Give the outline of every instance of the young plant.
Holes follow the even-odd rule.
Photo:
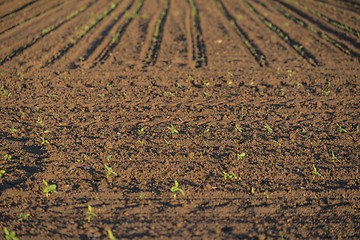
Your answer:
[[[0,178],[1,178],[5,175],[6,171],[4,170],[0,170]]]
[[[232,180],[237,178],[237,176],[233,173],[232,172],[228,173],[224,171],[223,174],[223,180],[226,180],[224,181],[228,180]]]
[[[92,218],[97,216],[94,212],[92,206],[90,205],[88,205],[88,210],[87,210],[85,219],[89,222],[90,222]]]
[[[49,141],[46,139],[44,138],[46,137],[40,136],[41,145],[49,144]]]
[[[267,131],[268,136],[269,135],[273,133],[273,129],[267,124],[265,124],[264,127]]]
[[[179,134],[178,130],[176,130],[174,126],[172,124],[166,128],[170,131],[171,135],[175,134]]]
[[[334,162],[338,160],[333,151],[330,152],[332,152],[332,156],[331,161]]]
[[[145,129],[144,128],[140,128],[139,130],[138,128],[138,132],[141,136],[142,135],[145,133]]]
[[[18,129],[14,128],[10,128],[9,131],[10,134],[14,136],[15,135],[19,132]]]
[[[43,182],[44,186],[45,186],[43,191],[46,195],[46,197],[49,197],[50,193],[56,193],[57,185],[55,184],[50,184],[45,180],[43,178]]]
[[[18,238],[16,236],[16,232],[14,231],[10,231],[5,227],[3,228],[4,232],[4,235],[6,240],[18,240]]]
[[[118,175],[117,173],[113,171],[112,167],[110,167],[106,165],[105,164],[105,169],[106,171],[105,176],[108,180],[113,176],[118,176]]]
[[[173,194],[174,199],[176,199],[177,195],[178,192],[182,194],[184,196],[185,196],[185,192],[180,188],[179,189],[179,184],[175,179],[174,182],[174,186],[171,187],[170,190]]]
[[[38,116],[37,119],[36,123],[41,126],[43,125],[43,122],[40,116]]]
[[[266,190],[264,193],[264,195],[266,198],[267,199],[271,198],[270,197],[270,193]]]
[[[10,161],[12,158],[12,156],[8,154],[5,154],[4,157],[3,157],[5,161]]]
[[[243,158],[244,158],[246,154],[244,153],[239,153],[241,154],[237,154],[237,160],[243,160]]]
[[[30,214],[28,213],[24,214],[26,213],[21,213],[19,214],[18,215],[18,219],[19,221],[23,221],[24,220],[25,221],[29,219],[30,218]]]
[[[314,180],[316,176],[323,178],[324,177],[320,174],[314,164],[313,166],[313,170],[312,175],[313,173],[313,178]]]
[[[110,229],[107,230],[108,238],[111,240],[116,240],[116,237],[115,237]]]
[[[339,133],[345,133],[348,131],[339,124],[335,125],[337,126]]]
[[[242,133],[243,132],[243,128],[242,128],[238,125],[236,125],[235,128],[237,131],[237,132]]]

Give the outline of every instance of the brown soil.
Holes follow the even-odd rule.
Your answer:
[[[79,0],[62,1],[6,0],[0,2],[0,127],[0,169],[5,171],[0,179],[0,233],[3,238],[3,227],[15,232],[20,239],[107,239],[109,229],[117,239],[153,238],[158,239],[360,239],[360,119],[359,72],[360,37],[359,4],[355,1],[328,0],[324,1],[192,0],[135,0],[109,1]],[[43,180],[56,185],[56,191],[46,196]],[[176,198],[170,190],[176,179],[185,196],[178,192]],[[105,166],[111,167],[116,174],[107,178]],[[87,220],[88,205],[92,206],[95,216]],[[171,134],[171,125],[179,132]]]

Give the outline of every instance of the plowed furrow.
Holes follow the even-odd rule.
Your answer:
[[[90,21],[87,25],[85,25],[81,31],[77,33],[77,35],[71,39],[69,43],[56,53],[47,63],[47,65],[50,64],[54,63],[55,61],[59,59],[63,56],[74,46],[82,39],[103,20],[103,19],[111,14],[121,2],[123,0],[116,0],[116,1],[112,3],[108,9],[94,19]]]
[[[22,20],[14,25],[13,25],[6,29],[0,32],[0,35],[5,33],[9,31],[26,23],[34,19],[35,18],[40,16],[48,12],[53,9],[58,7],[64,4],[64,2],[61,2],[57,4],[53,6],[52,6],[49,8],[36,14],[35,15],[28,18]]]
[[[353,28],[336,20],[335,20],[324,15],[319,12],[312,9],[296,1],[292,0],[289,2],[291,2],[297,6],[318,17],[335,27],[344,31],[350,33],[359,38],[360,36],[360,32]],[[281,2],[284,4],[286,3]],[[280,0],[276,0],[278,1]]]
[[[248,49],[260,66],[266,66],[269,64],[268,63],[265,56],[259,49],[249,38],[245,31],[244,32],[236,22],[235,18],[231,15],[225,7],[221,0],[215,0],[217,4],[217,5],[225,17],[228,19],[229,23],[233,28],[240,38],[241,40]]]
[[[244,1],[249,10],[257,16],[261,21],[261,22],[275,33],[286,43],[293,49],[302,57],[312,65],[314,66],[318,65],[318,62],[312,53],[309,51],[300,43],[291,38],[288,34],[277,26],[273,24],[270,20],[256,10],[250,3],[245,0]]]
[[[206,53],[206,47],[201,28],[200,21],[199,11],[194,1],[195,0],[189,0],[190,8],[191,8],[192,26],[191,31],[192,45],[192,58],[194,62],[195,60],[195,65],[196,67],[200,67],[204,65],[207,65],[207,61],[208,61]]]
[[[94,0],[89,3],[83,7],[78,10],[76,10],[71,13],[66,17],[57,23],[49,27],[42,30],[41,33],[34,37],[31,41],[16,49],[11,53],[3,58],[0,62],[0,65],[2,65],[6,62],[9,61],[20,54],[25,50],[32,46],[47,35],[56,30],[61,26],[85,11],[86,10],[96,2],[96,0]]]
[[[360,49],[360,47],[359,43],[356,42],[356,40],[343,33],[337,31],[329,27],[314,19],[306,13],[293,6],[281,1],[275,0],[276,1],[286,8],[297,14],[303,18],[306,19],[323,30],[334,35],[343,40],[348,42],[357,48]]]
[[[308,24],[283,9],[276,7],[279,13],[291,20],[298,25],[317,35],[319,37],[325,40],[342,51],[344,53],[350,56],[352,56],[358,58],[360,57],[359,54],[351,50],[344,44],[336,40],[327,34],[321,31],[316,29],[315,27]]]
[[[168,13],[169,7],[169,0],[164,0],[164,6],[159,18],[156,23],[155,28],[152,39],[151,44],[147,52],[145,57],[144,62],[149,65],[153,65],[156,63],[162,40],[164,27]]]
[[[29,2],[18,8],[0,17],[0,22],[4,21],[6,17],[8,17],[22,10],[38,1],[39,0],[35,0],[30,2]]]
[[[127,16],[125,22],[121,25],[113,36],[112,39],[101,52],[95,60],[94,66],[98,63],[102,64],[107,60],[111,53],[119,43],[124,33],[130,24],[133,20],[135,16],[137,16],[143,5],[144,1],[145,0],[139,0],[136,5],[134,10],[131,12],[129,16]]]
[[[109,35],[110,32],[114,27],[130,9],[133,6],[134,0],[132,0],[128,6],[123,10],[114,18],[112,18],[111,22],[108,23],[104,29],[103,28],[99,34],[98,32],[97,38],[90,43],[85,52],[80,58],[80,61],[85,61],[89,59],[90,57],[103,42],[105,38]]]

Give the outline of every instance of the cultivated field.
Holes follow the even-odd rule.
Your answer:
[[[99,0],[0,0],[0,236],[10,240],[14,234],[20,239],[327,239],[360,239],[360,233],[360,15],[360,3],[354,0]]]

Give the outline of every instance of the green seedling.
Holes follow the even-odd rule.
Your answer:
[[[86,215],[85,220],[88,220],[86,221],[90,222],[92,218],[97,216],[94,212],[92,206],[90,205],[88,205],[88,209],[85,215]]]
[[[8,154],[5,154],[4,157],[3,157],[5,161],[10,161],[12,158],[12,156]]]
[[[18,219],[19,221],[23,221],[24,220],[25,221],[29,219],[30,218],[30,214],[29,213],[23,214],[25,213],[21,213],[19,214],[18,215]]]
[[[170,141],[169,141],[164,138],[165,143],[168,145],[170,145]]]
[[[281,147],[281,143],[278,142],[278,141],[271,139],[272,142],[279,147]]]
[[[141,136],[142,135],[145,133],[145,129],[144,128],[140,128],[139,130],[138,128],[138,132]]]
[[[203,92],[203,95],[206,97],[210,97],[211,95],[209,93],[205,92]]]
[[[210,129],[209,128],[204,130],[204,134],[210,132]]]
[[[9,131],[10,134],[14,135],[18,133],[18,129],[14,128],[10,128]]]
[[[40,136],[41,145],[49,144],[49,141],[46,139],[44,138],[46,137]]]
[[[271,198],[270,197],[270,193],[266,190],[264,193],[264,195],[266,198],[267,199]]]
[[[52,193],[56,193],[57,185],[55,184],[48,184],[48,182],[47,181],[43,179],[43,183],[45,187],[43,191],[46,195],[46,197],[50,197],[48,196]]]
[[[243,158],[244,158],[246,154],[244,153],[239,153],[241,154],[237,154],[237,160],[243,160]]]
[[[335,125],[337,126],[339,133],[345,133],[348,131],[339,124]]]
[[[43,122],[40,116],[38,116],[36,122],[38,125],[42,126],[43,124]]]
[[[267,132],[269,135],[273,133],[273,129],[267,124],[265,124],[264,127],[267,131]]]
[[[227,87],[230,88],[232,87],[233,83],[231,80],[227,82]]]
[[[313,178],[314,180],[316,176],[323,178],[324,177],[320,174],[314,164],[313,166],[313,170],[312,175],[313,173]]]
[[[331,161],[334,162],[338,160],[333,151],[330,152],[332,152],[332,156]]]
[[[243,128],[242,128],[238,125],[236,125],[235,128],[237,132],[242,133],[243,132]]]
[[[180,89],[183,89],[183,87],[180,83],[176,82],[176,87]]]
[[[118,176],[118,175],[117,173],[113,171],[112,167],[110,167],[106,165],[105,164],[105,169],[106,171],[105,176],[108,180],[109,179],[113,176]]]
[[[4,232],[4,235],[6,240],[18,240],[18,238],[16,236],[16,232],[14,231],[10,231],[5,227],[3,228]]]
[[[3,85],[0,87],[0,92],[3,94],[1,95],[7,98],[8,98],[12,95],[11,94],[8,90],[7,91]]]
[[[139,196],[140,199],[145,199],[146,197],[147,196],[143,193],[140,193]]]
[[[185,192],[180,188],[179,189],[179,184],[175,179],[174,182],[174,186],[171,187],[170,190],[173,194],[174,199],[176,199],[177,195],[178,192],[182,194],[184,196],[185,196]]]
[[[5,175],[6,171],[4,170],[0,170],[0,178],[1,178]]]
[[[179,134],[178,129],[177,131],[173,125],[168,126],[167,128],[170,132],[172,135],[176,133],[177,134]]]
[[[224,171],[223,174],[223,180],[226,180],[224,181],[228,180],[232,180],[237,178],[237,176],[233,173],[232,172],[228,173]]]
[[[111,240],[116,240],[116,237],[115,237],[110,229],[107,230],[108,238]]]

